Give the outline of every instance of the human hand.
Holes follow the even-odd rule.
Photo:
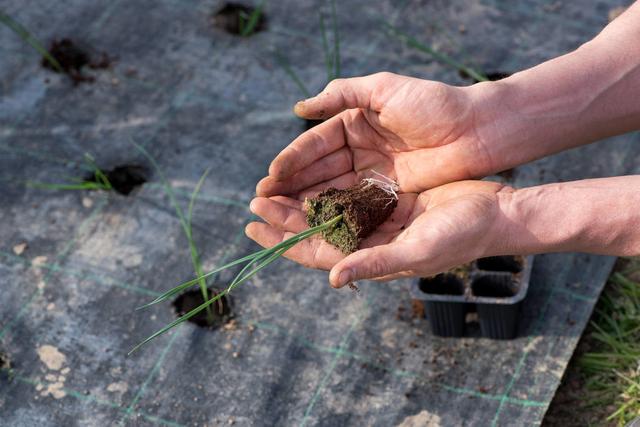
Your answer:
[[[379,73],[368,76],[333,80],[318,96],[296,103],[295,113],[302,118],[327,120],[299,136],[274,159],[269,169],[269,175],[257,185],[257,196],[292,195],[302,199],[306,192],[333,186],[339,188],[364,177],[367,172],[372,169],[393,179],[398,183],[402,192],[420,192],[437,185],[484,175],[499,166],[491,164],[491,157],[477,133],[478,108],[485,110],[477,89],[471,92],[466,88],[453,87],[442,83],[386,73]]]
[[[283,255],[307,267],[330,270],[330,282],[333,287],[341,287],[351,282],[364,279],[389,280],[404,276],[426,276],[438,273],[483,256],[500,254],[507,240],[504,235],[504,223],[498,193],[511,193],[510,188],[497,183],[480,181],[464,181],[445,185],[417,194],[400,194],[398,204],[391,217],[361,244],[361,249],[347,256],[320,238],[316,237],[302,241]],[[246,234],[262,246],[271,247],[307,228],[302,201],[282,196],[269,197],[257,197],[251,203],[251,211],[265,219],[268,223],[252,222],[246,227]]]

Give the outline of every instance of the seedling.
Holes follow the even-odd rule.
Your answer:
[[[278,244],[271,248],[263,249],[228,263],[194,279],[181,284],[169,290],[139,309],[145,308],[160,303],[185,290],[199,283],[204,279],[226,269],[242,264],[245,265],[226,288],[194,309],[175,320],[150,336],[132,349],[129,355],[148,342],[201,312],[224,296],[229,294],[235,287],[245,282],[280,257],[288,250],[300,242],[320,232],[325,240],[333,244],[344,252],[349,253],[357,249],[357,244],[388,218],[397,204],[397,185],[391,181],[387,182],[378,179],[370,178],[351,188],[344,190],[329,189],[314,198],[307,201],[308,210],[307,221],[311,227]]]
[[[176,198],[172,188],[166,179],[156,160],[141,146],[136,144],[137,149],[149,160],[155,169],[159,176],[164,190],[168,197],[178,217],[188,242],[191,260],[200,290],[204,301],[209,301],[209,293],[199,254],[193,238],[193,229],[192,224],[193,210],[197,196],[206,178],[210,171],[210,167],[202,174],[191,195],[186,216]],[[213,324],[214,318],[210,307],[207,305],[207,324]],[[218,303],[219,313],[222,313],[223,308],[221,303]]]
[[[70,177],[71,183],[45,183],[28,181],[27,184],[29,187],[53,190],[96,190],[111,191],[113,187],[107,176],[96,164],[94,159],[90,154],[86,153],[84,157],[85,161],[93,174],[93,179],[71,178]]]
[[[463,73],[480,82],[485,81],[489,81],[489,78],[481,72],[458,61],[428,45],[422,43],[411,36],[403,32],[386,21],[383,25],[383,27],[389,35],[391,35],[404,42],[408,46],[423,52],[429,55],[437,61],[457,70],[461,73]]]
[[[240,11],[239,16],[239,23],[240,35],[243,37],[249,37],[255,32],[256,28],[261,16],[264,3],[264,0],[257,5],[257,7],[248,15],[245,11]]]
[[[4,12],[0,10],[0,21],[17,34],[21,38],[30,45],[59,73],[64,73],[64,69],[60,64],[47,50],[27,29]]]

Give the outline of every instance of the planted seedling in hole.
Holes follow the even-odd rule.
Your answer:
[[[93,157],[89,154],[85,154],[84,159],[87,167],[90,172],[88,176],[81,178],[71,177],[69,183],[45,183],[28,181],[27,186],[37,188],[52,190],[90,190],[115,191],[123,195],[128,195],[137,187],[146,182],[146,171],[144,167],[136,165],[128,165],[118,166],[108,171],[104,171],[98,167]]]
[[[227,295],[236,287],[249,279],[281,256],[288,250],[300,242],[320,233],[323,238],[346,254],[357,250],[359,243],[390,217],[398,202],[398,185],[388,178],[380,176],[380,178],[367,178],[351,188],[340,190],[331,187],[314,198],[306,199],[307,213],[307,222],[310,228],[287,239],[271,248],[263,249],[228,263],[194,279],[181,284],[169,290],[141,308],[145,308],[161,302],[197,284],[202,280],[224,270],[241,264],[245,265],[226,288],[199,306],[175,320],[147,338],[131,350],[129,355],[148,342],[206,309],[216,301]]]
[[[210,170],[210,167],[202,174],[191,195],[186,216],[176,198],[174,192],[155,159],[141,146],[136,144],[136,148],[150,161],[160,178],[163,189],[169,198],[170,202],[174,209],[187,239],[192,263],[204,304],[209,301],[209,292],[202,266],[200,256],[194,241],[192,221],[195,202],[203,184]],[[214,313],[208,305],[206,308],[206,318],[197,323],[207,326],[213,326],[215,321]],[[176,304],[176,310],[179,315],[184,307],[191,305],[186,296],[181,303]],[[221,317],[227,311],[222,300],[217,303],[218,309],[218,313]]]
[[[331,81],[340,77],[341,73],[340,40],[337,24],[337,16],[335,0],[331,0],[331,26],[332,32],[333,48],[331,48],[328,32],[326,27],[324,15],[320,11],[319,18],[324,58],[327,76],[326,84]],[[290,65],[284,56],[276,51],[276,60],[285,72],[298,87],[306,99],[311,97],[311,93]],[[306,131],[322,122],[322,120],[306,119],[305,124]]]
[[[225,3],[223,7],[214,14],[213,19],[216,26],[223,29],[230,34],[239,35],[243,37],[249,37],[265,28],[266,22],[266,18],[263,13],[263,9],[265,1],[263,0],[255,7],[256,8],[236,3]]]

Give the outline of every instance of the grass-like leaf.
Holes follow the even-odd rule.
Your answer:
[[[171,205],[173,206],[187,239],[193,268],[198,279],[196,283],[199,285],[204,301],[208,301],[209,298],[206,281],[206,276],[204,275],[200,258],[193,236],[192,225],[192,217],[194,204],[198,194],[210,170],[209,168],[203,173],[191,195],[186,217],[176,198],[173,189],[167,180],[158,163],[148,151],[141,146],[134,143],[135,147],[150,161],[159,176],[164,190],[170,200]],[[210,309],[207,309],[207,317],[209,322],[213,322],[213,314]]]
[[[383,27],[390,35],[394,36],[405,43],[408,46],[423,52],[429,55],[438,61],[461,72],[465,73],[472,78],[480,82],[490,80],[484,74],[458,61],[428,45],[421,43],[413,37],[403,32],[396,27],[387,22],[383,22]]]
[[[176,293],[180,292],[197,283],[201,278],[206,277],[225,269],[246,262],[247,263],[231,282],[228,287],[186,314],[180,317],[153,334],[134,347],[128,354],[133,353],[145,344],[176,326],[196,315],[224,296],[230,293],[235,287],[251,278],[261,270],[280,257],[288,250],[303,240],[334,226],[343,219],[341,214],[323,224],[308,229],[278,244],[271,248],[261,250],[252,254],[231,262],[208,273],[202,276],[182,284],[166,292],[144,307],[152,305],[165,300]]]
[[[30,187],[51,190],[98,190],[109,191],[113,189],[113,187],[108,178],[104,173],[97,165],[93,157],[87,153],[85,156],[85,162],[93,173],[94,177],[93,181],[74,177],[70,178],[71,183],[46,183],[30,181],[27,181],[26,185]]]
[[[240,36],[247,37],[253,34],[261,16],[264,4],[264,0],[262,0],[252,12],[249,16],[245,16],[241,15],[239,25],[240,23]]]
[[[0,11],[0,21],[17,34],[22,39],[29,44],[59,72],[64,74],[64,70],[60,64],[48,51],[27,29],[1,10]]]

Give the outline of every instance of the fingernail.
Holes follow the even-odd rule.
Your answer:
[[[255,213],[255,204],[257,203],[255,199],[250,202],[249,208],[252,213]]]
[[[352,269],[348,269],[343,271],[339,274],[338,281],[339,288],[340,287],[344,286],[349,283],[353,281],[354,273]]]

